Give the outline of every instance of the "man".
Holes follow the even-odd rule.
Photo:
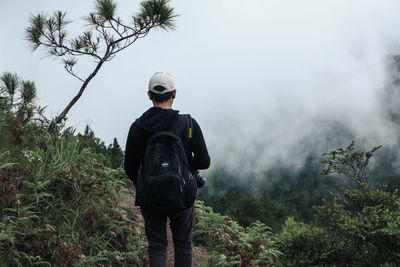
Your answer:
[[[179,266],[186,267],[191,266],[192,258],[192,232],[194,207],[192,202],[190,207],[167,213],[161,212],[144,204],[143,197],[139,193],[138,177],[144,159],[147,142],[153,135],[162,131],[168,131],[178,120],[182,120],[182,115],[176,110],[172,110],[172,105],[176,95],[173,77],[167,73],[159,72],[154,74],[150,80],[147,95],[154,105],[132,124],[130,128],[127,140],[125,152],[125,170],[129,178],[133,181],[136,186],[136,205],[140,206],[143,217],[145,221],[145,228],[146,234],[149,244],[149,254],[150,266],[167,266],[167,234],[166,230],[167,216],[170,220],[170,225],[173,237],[175,256],[175,266]],[[207,169],[210,164],[210,159],[202,133],[200,128],[196,121],[192,119],[192,129],[190,140],[187,130],[183,130],[180,136],[191,171],[195,173],[200,169]]]

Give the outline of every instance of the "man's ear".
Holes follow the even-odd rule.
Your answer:
[[[176,88],[173,92],[172,97],[174,100],[176,96]]]
[[[153,98],[149,90],[147,93],[150,100],[153,100]]]

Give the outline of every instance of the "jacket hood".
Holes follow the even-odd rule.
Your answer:
[[[173,124],[177,117],[179,112],[178,110],[169,109],[165,109],[158,107],[152,107],[145,112],[140,118],[138,118],[136,122],[138,127],[143,134],[147,136],[150,136],[157,132],[165,130],[171,125]]]

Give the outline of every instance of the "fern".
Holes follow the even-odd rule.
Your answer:
[[[263,266],[274,265],[281,254],[274,246],[273,240],[274,238],[271,228],[260,222],[253,223],[250,227],[244,228],[230,218],[213,212],[210,207],[205,207],[202,201],[196,201],[195,212],[194,241],[199,244],[205,247],[211,256],[207,263],[210,266],[236,266],[240,265],[247,266],[258,264]]]

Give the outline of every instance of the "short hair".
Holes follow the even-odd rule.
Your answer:
[[[171,98],[174,91],[169,92],[162,94],[158,94],[151,91],[150,92],[150,93],[155,102],[159,103],[163,103],[168,101]]]

